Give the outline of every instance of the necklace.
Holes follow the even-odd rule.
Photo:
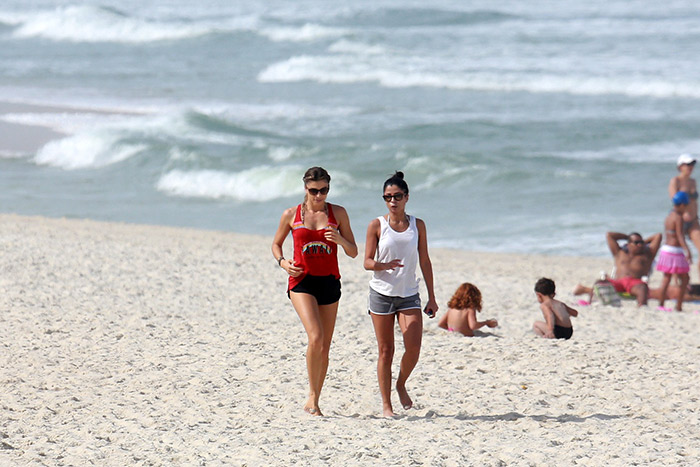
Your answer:
[[[306,204],[307,204],[305,200],[303,204],[302,202],[301,211],[301,217],[302,223],[305,223]],[[328,203],[324,202],[323,207],[323,211],[328,217],[328,209],[327,204]]]

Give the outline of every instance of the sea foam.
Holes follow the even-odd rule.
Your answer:
[[[170,195],[182,197],[215,199],[228,198],[245,201],[268,201],[273,199],[286,197],[303,193],[303,186],[300,182],[299,174],[304,172],[302,167],[290,166],[284,167],[264,165],[237,172],[229,172],[214,170],[196,170],[188,171],[177,169],[164,174],[159,180],[156,186],[158,190]]]
[[[267,27],[260,30],[261,34],[273,41],[280,42],[284,41],[297,42],[302,42],[319,40],[323,39],[340,37],[349,33],[349,30],[345,29],[322,26],[322,25],[308,23],[299,27],[286,26]]]
[[[319,56],[302,55],[272,64],[258,74],[258,81],[271,83],[310,81],[341,84],[373,82],[388,88],[433,87],[460,90],[469,90],[544,93],[565,93],[577,95],[607,95],[616,94],[637,97],[671,98],[680,97],[700,99],[700,88],[693,83],[679,80],[666,80],[656,77],[612,78],[578,75],[564,76],[546,73],[540,74],[508,72],[499,73],[473,72],[466,70],[462,73],[451,70],[440,72],[438,67],[429,67],[417,60],[390,60],[385,56],[362,60],[352,53],[343,55]]]
[[[35,163],[41,165],[49,165],[58,167],[68,170],[102,167],[122,161],[134,156],[147,148],[142,144],[123,143],[116,134],[98,131],[84,134],[80,133],[72,136],[49,142],[40,149],[34,158]]]
[[[26,38],[39,37],[59,41],[86,42],[112,42],[135,43],[165,40],[174,40],[201,36],[218,30],[215,24],[196,24],[184,22],[176,22],[154,21],[130,16],[112,8],[83,5],[77,6],[60,7],[55,9],[21,14],[0,14],[0,20],[14,26],[13,36],[17,38]]]

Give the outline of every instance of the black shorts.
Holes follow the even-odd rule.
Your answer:
[[[555,338],[560,339],[568,339],[572,337],[573,332],[573,328],[571,327],[566,327],[560,326],[555,324],[554,328],[554,332]]]
[[[316,298],[318,305],[328,305],[339,301],[341,294],[341,284],[339,279],[332,275],[324,276],[314,276],[307,274],[300,283],[290,290],[296,293],[304,293],[309,294]]]

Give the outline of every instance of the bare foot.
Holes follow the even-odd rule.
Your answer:
[[[396,388],[402,407],[406,410],[412,408],[413,403],[406,390],[404,384],[399,384],[397,381]]]
[[[318,407],[304,407],[304,411],[309,414],[313,416],[323,416],[323,415]]]
[[[383,406],[383,416],[389,418],[394,417],[395,414],[394,413],[391,404],[389,404]]]

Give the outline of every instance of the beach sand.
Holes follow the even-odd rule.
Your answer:
[[[457,284],[468,280],[481,288],[484,299],[483,318],[496,317],[501,325],[480,337],[466,338],[439,330],[436,319],[425,320],[422,358],[407,385],[416,407],[404,412],[394,393],[395,419],[383,419],[376,377],[376,342],[366,308],[368,274],[359,259],[341,258],[343,291],[327,380],[321,398],[322,418],[312,417],[301,411],[306,398],[305,333],[285,294],[285,275],[270,255],[271,237],[159,227],[0,215],[0,349],[0,465],[572,465],[697,465],[700,461],[699,377],[700,361],[700,304],[688,303],[683,313],[664,313],[626,301],[621,308],[577,305],[571,291],[577,282],[591,282],[612,263],[606,258],[551,257],[493,254],[431,249],[441,313]],[[549,276],[557,282],[559,298],[580,310],[570,341],[538,340],[531,331],[532,321],[542,319],[532,288],[538,277]],[[403,347],[398,341],[394,376]],[[356,236],[363,237],[364,227],[356,226]]]

